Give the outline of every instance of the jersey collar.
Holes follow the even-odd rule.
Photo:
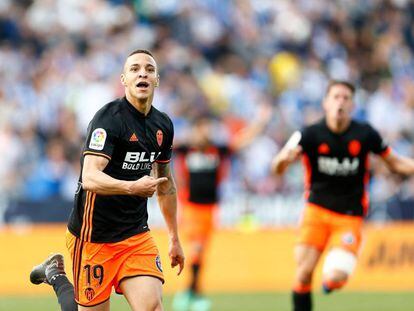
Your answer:
[[[145,115],[139,111],[128,101],[126,97],[123,97],[123,103],[124,101],[126,105],[129,111],[130,111],[136,116],[140,118],[147,118],[151,115],[153,110],[153,106],[151,104],[151,107],[147,115]]]
[[[347,128],[341,133],[336,133],[334,132],[328,127],[326,117],[325,117],[321,120],[323,124],[323,125],[332,135],[339,136],[343,136],[348,133],[353,125],[354,125],[355,122],[352,118]]]

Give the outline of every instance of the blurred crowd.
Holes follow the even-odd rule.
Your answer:
[[[154,105],[171,116],[175,125],[176,142],[188,138],[191,120],[203,114],[216,116],[217,128],[212,139],[224,143],[254,118],[259,105],[268,104],[274,108],[272,120],[264,133],[232,161],[232,168],[222,191],[224,200],[238,193],[266,196],[294,196],[302,191],[302,173],[299,166],[283,179],[272,178],[268,173],[271,159],[293,131],[322,117],[320,103],[329,79],[346,79],[357,85],[355,118],[372,122],[394,149],[405,155],[414,156],[414,2],[407,0],[169,0],[1,0],[0,5],[0,146],[3,161],[0,167],[0,205],[17,201],[72,200],[79,172],[79,156],[88,122],[102,105],[124,94],[119,78],[126,55],[137,48],[149,48],[155,55],[160,67],[161,83],[154,100]],[[414,179],[392,176],[380,166],[373,165],[376,177],[371,184],[371,199],[376,206],[412,199],[414,195]]]

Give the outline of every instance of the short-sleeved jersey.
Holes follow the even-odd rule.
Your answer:
[[[83,167],[84,156],[90,155],[106,157],[109,161],[103,172],[116,179],[132,181],[150,174],[154,162],[166,163],[170,161],[172,150],[173,134],[173,124],[167,115],[152,107],[146,116],[142,114],[129,103],[125,98],[120,98],[106,105],[97,112],[88,127],[86,140],[81,159],[81,166]],[[121,241],[131,236],[148,230],[147,199],[139,196],[121,195],[101,195],[82,189],[82,173],[79,179],[79,185],[75,196],[74,207],[70,216],[68,227],[71,233],[83,240],[97,243]]]
[[[175,152],[178,156],[180,172],[185,182],[185,189],[181,189],[181,192],[185,191],[184,199],[190,202],[200,204],[214,204],[218,202],[218,187],[226,165],[226,159],[231,153],[229,147],[225,146],[218,146],[212,145],[202,150],[185,145],[181,145],[175,149]]]
[[[352,121],[346,131],[340,134],[336,134],[329,129],[324,118],[319,122],[303,129],[300,144],[303,149],[303,161],[305,169],[305,181],[306,195],[309,202],[339,213],[357,216],[363,216],[367,213],[369,202],[366,188],[369,180],[369,153],[385,156],[390,152],[390,148],[385,144],[378,132],[366,123]]]

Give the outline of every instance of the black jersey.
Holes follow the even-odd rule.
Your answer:
[[[327,127],[325,118],[323,120],[302,130],[302,137],[300,143],[303,149],[303,160],[306,172],[305,181],[308,202],[312,203],[336,212],[349,215],[360,216],[366,215],[368,207],[368,195],[366,189],[369,178],[369,152],[384,156],[391,150],[383,141],[378,132],[366,123],[352,121],[348,129],[344,133],[335,134]]]
[[[223,171],[226,163],[225,158],[231,153],[229,148],[226,146],[218,146],[212,145],[202,150],[183,145],[182,145],[174,149],[179,157],[180,172],[185,182],[185,189],[181,189],[181,192],[185,192],[185,199],[192,203],[203,204],[213,204],[218,202],[218,185],[223,175]]]
[[[86,140],[81,159],[81,166],[86,155],[98,155],[106,158],[110,161],[103,172],[116,179],[132,181],[150,174],[154,162],[169,162],[171,157],[173,136],[173,124],[167,115],[152,107],[146,116],[142,114],[131,105],[124,97],[106,105],[97,112],[88,127]],[[83,240],[93,242],[115,242],[123,240],[138,233],[148,231],[147,198],[127,195],[101,195],[88,191],[83,190],[81,186],[82,180],[82,174],[79,180],[79,185],[75,198],[74,207],[70,216],[68,227],[73,234]]]

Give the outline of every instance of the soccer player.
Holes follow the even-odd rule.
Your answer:
[[[201,311],[209,310],[211,303],[202,295],[200,287],[200,273],[203,266],[206,251],[214,226],[214,217],[219,199],[218,191],[220,182],[224,176],[231,156],[252,142],[255,137],[262,132],[270,119],[272,112],[270,105],[264,104],[259,107],[257,119],[247,126],[236,133],[229,144],[218,144],[212,139],[215,132],[214,127],[214,119],[205,115],[195,119],[191,128],[191,136],[186,144],[177,145],[174,152],[178,155],[175,161],[178,185],[179,185],[182,210],[182,228],[189,246],[189,263],[191,267],[190,281],[187,290],[176,295],[173,301],[173,310],[178,311],[184,311],[188,310]]]
[[[322,253],[329,243],[330,247],[323,268],[323,289],[325,293],[341,288],[346,282],[354,269],[361,240],[361,230],[363,218],[367,213],[369,203],[367,189],[369,178],[369,152],[379,156],[391,171],[406,175],[414,174],[414,160],[396,154],[383,141],[379,133],[368,124],[352,120],[354,86],[346,81],[333,81],[329,84],[323,103],[325,117],[315,124],[305,127],[301,132],[295,132],[283,148],[275,157],[272,164],[272,171],[279,175],[283,174],[290,164],[302,156],[306,177],[305,191],[307,202],[301,222],[298,244],[295,249],[296,271],[293,293],[293,306],[295,311],[308,311],[312,309],[311,289],[312,275]]]
[[[176,188],[170,168],[173,138],[173,125],[169,117],[152,106],[154,91],[159,83],[159,79],[156,61],[150,52],[145,50],[136,50],[127,57],[121,76],[121,81],[125,88],[125,96],[106,105],[96,113],[89,125],[81,162],[82,167],[74,207],[69,219],[67,235],[67,245],[71,255],[73,268],[74,291],[60,291],[60,287],[65,286],[69,288],[70,284],[63,272],[63,260],[58,256],[52,257],[35,269],[35,276],[42,275],[44,281],[53,285],[60,301],[68,301],[72,292],[80,310],[109,310],[112,286],[116,292],[125,296],[132,310],[162,310],[161,296],[164,279],[158,250],[148,229],[147,199],[156,192],[159,204],[167,226],[169,238],[169,255],[172,267],[179,266],[178,275],[184,267],[184,257],[177,230],[176,210],[177,204]],[[62,300],[59,295],[67,295]]]

